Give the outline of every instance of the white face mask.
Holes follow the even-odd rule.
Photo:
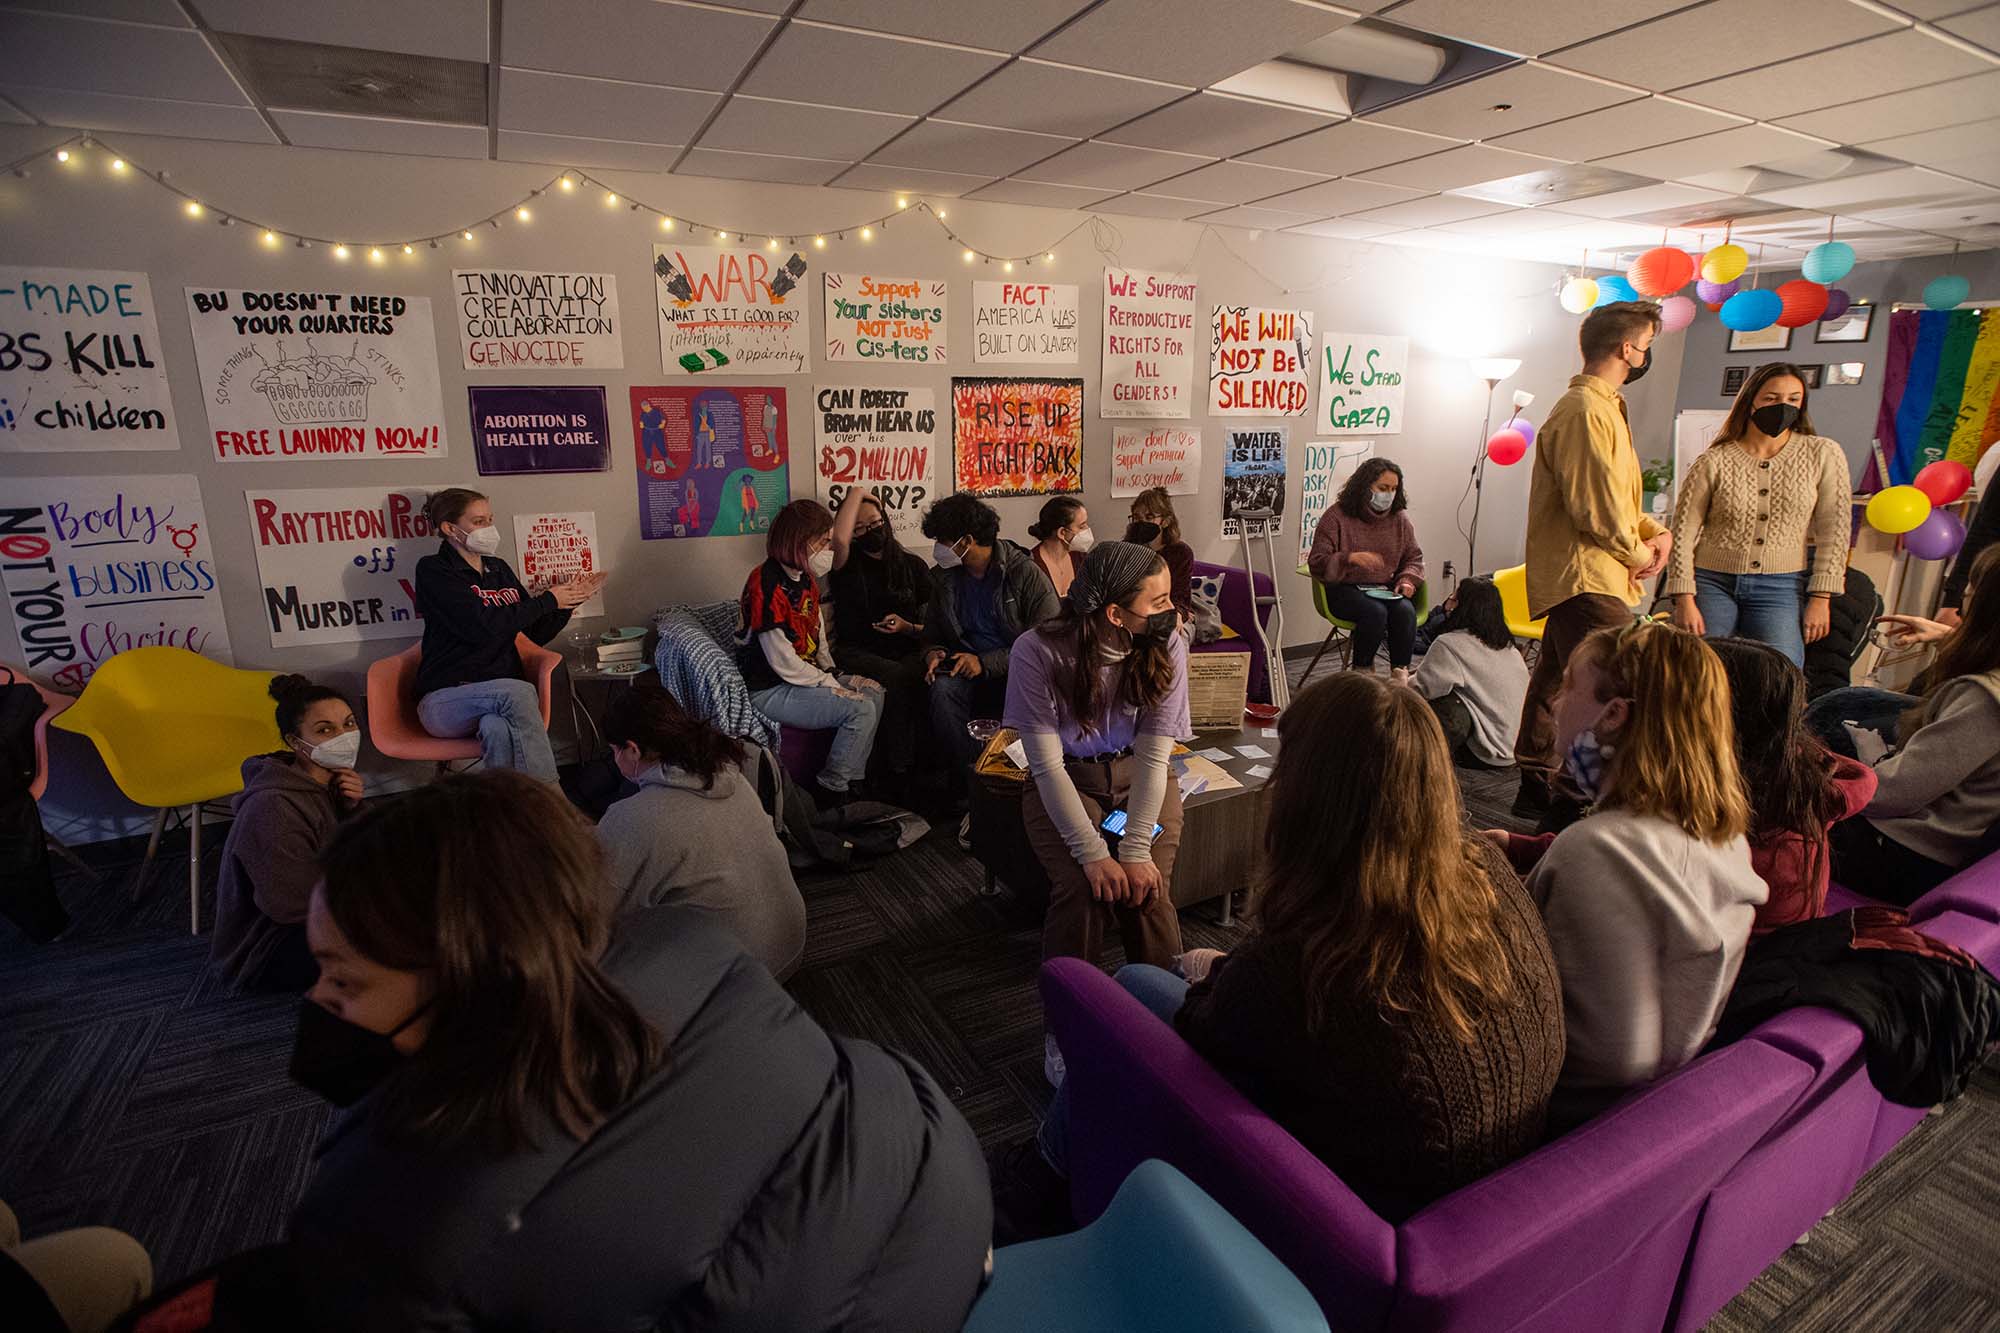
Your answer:
[[[960,566],[963,562],[955,547],[937,540],[934,544],[934,562],[938,568],[951,569]]]
[[[830,549],[822,549],[809,557],[807,568],[815,578],[824,578],[833,570],[834,556]]]
[[[497,526],[490,525],[463,530],[463,544],[466,549],[482,556],[495,554],[499,548],[501,539]]]
[[[1086,554],[1092,549],[1095,543],[1094,531],[1087,526],[1076,531],[1070,540],[1069,549],[1079,554]]]
[[[360,731],[347,732],[311,747],[306,756],[314,763],[329,770],[353,770],[356,766],[361,744]]]
[[[1396,498],[1396,492],[1390,492],[1370,491],[1369,502],[1372,509],[1380,513],[1387,513],[1393,505]]]

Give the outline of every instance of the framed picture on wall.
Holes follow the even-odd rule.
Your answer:
[[[1731,353],[1786,350],[1790,344],[1792,329],[1774,324],[1768,328],[1752,331],[1731,330],[1727,350]]]
[[[1825,382],[1829,385],[1854,385],[1862,382],[1865,363],[1859,362],[1828,364]]]
[[[1802,364],[1798,367],[1804,374],[1807,389],[1816,389],[1821,388],[1825,366],[1821,364]]]
[[[1729,366],[1724,369],[1721,396],[1732,398],[1739,393],[1748,375],[1750,366]]]
[[[1817,322],[1814,341],[1818,343],[1858,343],[1867,341],[1871,329],[1874,306],[1865,302],[1851,305],[1838,318]]]

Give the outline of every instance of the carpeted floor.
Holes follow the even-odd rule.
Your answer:
[[[168,841],[143,900],[128,897],[142,842],[85,849],[100,878],[65,871],[60,890],[78,923],[64,940],[36,950],[0,922],[0,1194],[19,1214],[26,1233],[98,1222],[128,1229],[150,1248],[162,1283],[279,1234],[311,1171],[313,1145],[331,1112],[285,1077],[296,1001],[230,998],[204,971],[208,940],[186,934],[185,844]],[[1048,1096],[1041,1069],[1037,928],[1009,921],[1002,901],[979,896],[981,877],[943,819],[928,840],[865,872],[808,881],[808,958],[790,989],[825,1026],[897,1046],[919,1058],[940,1080],[989,1148],[1031,1132]],[[1966,1096],[1930,1120],[1864,1180],[1855,1194],[1715,1320],[1714,1329],[2000,1328],[2000,1074],[1988,1068]],[[1469,814],[1480,824],[1506,823],[1516,779],[1505,773],[1463,775]],[[1242,930],[1217,926],[1212,905],[1183,915],[1188,943],[1226,947]]]

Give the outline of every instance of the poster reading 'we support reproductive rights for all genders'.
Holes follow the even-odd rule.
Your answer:
[[[789,499],[789,453],[785,395],[782,387],[709,385],[633,387],[631,392],[642,538],[646,540],[762,533]]]

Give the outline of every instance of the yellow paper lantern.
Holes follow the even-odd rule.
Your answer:
[[[1917,529],[1929,517],[1932,507],[1929,497],[1913,485],[1897,485],[1883,489],[1869,500],[1865,512],[1868,523],[1878,531],[1890,535],[1899,535]]]
[[[1579,315],[1590,309],[1596,301],[1598,293],[1598,284],[1592,279],[1585,277],[1574,277],[1564,283],[1560,293],[1560,303],[1567,312]]]
[[[1709,250],[1703,258],[1700,270],[1702,278],[1712,283],[1728,283],[1739,277],[1748,269],[1749,255],[1743,247],[1730,243],[1725,243]]]

